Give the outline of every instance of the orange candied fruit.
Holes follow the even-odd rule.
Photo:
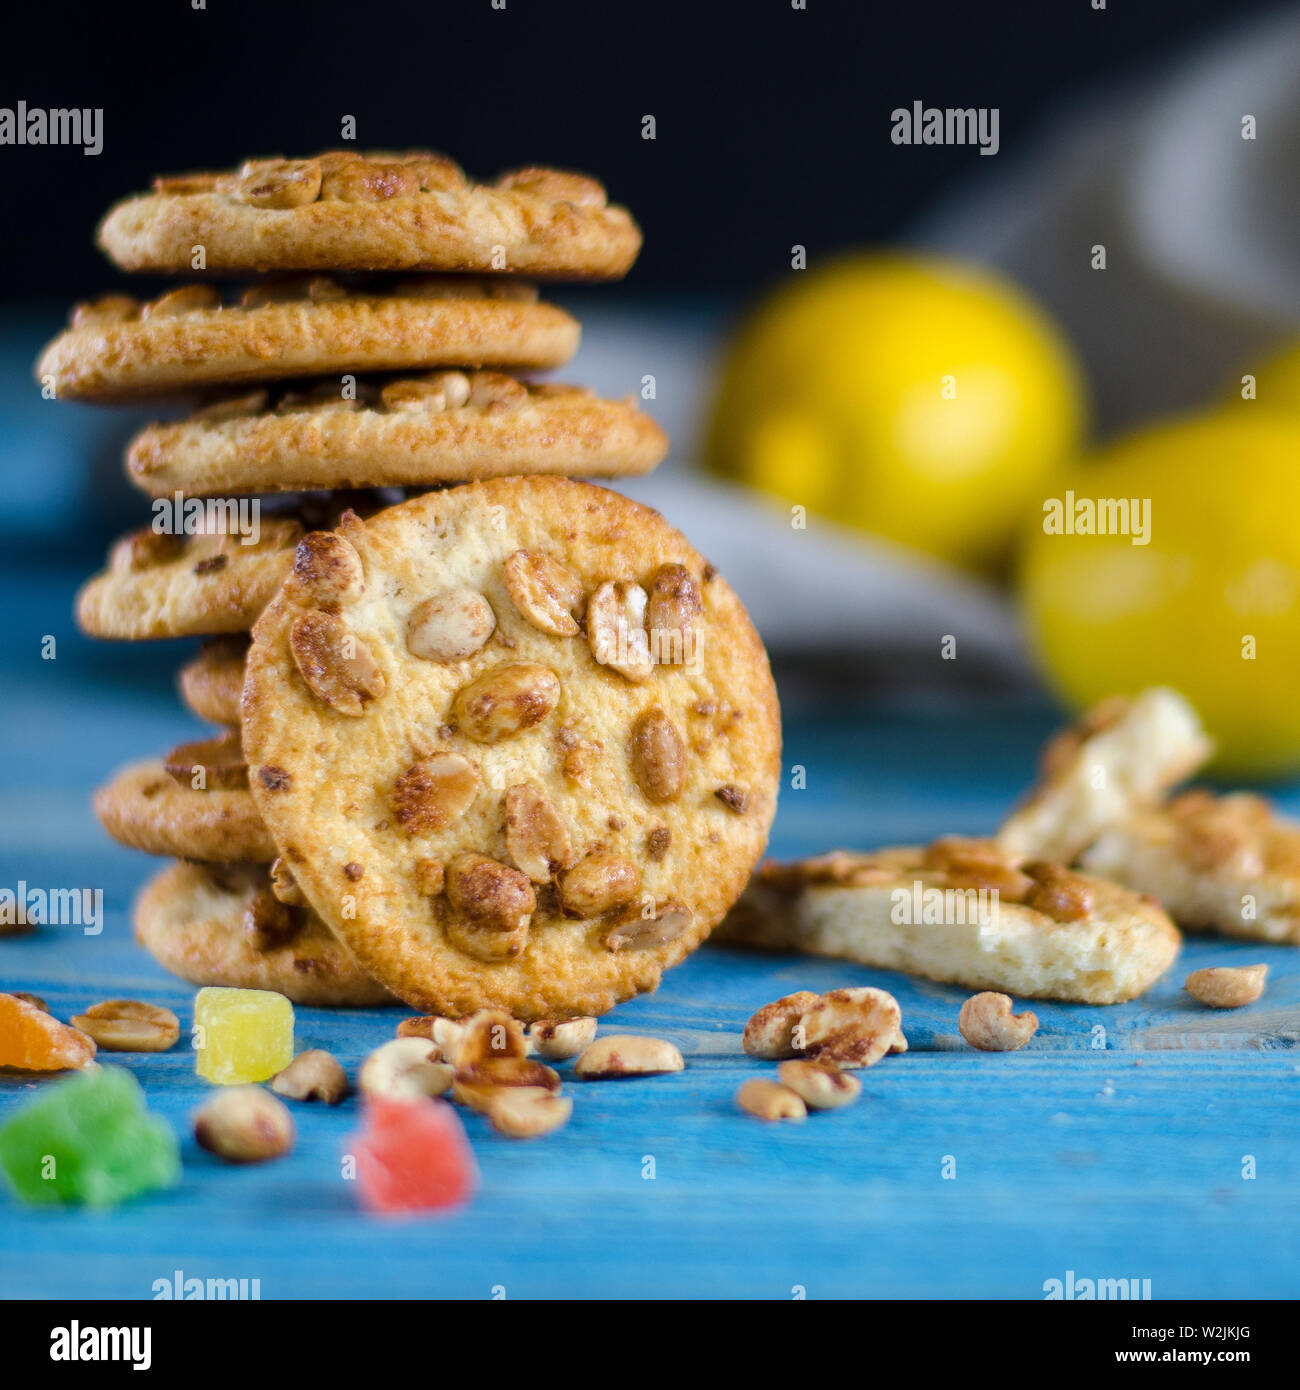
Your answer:
[[[94,1041],[79,1030],[62,1023],[27,1000],[11,994],[0,993],[0,1067],[36,1071],[53,1071],[82,1068],[93,1059],[97,1048]]]

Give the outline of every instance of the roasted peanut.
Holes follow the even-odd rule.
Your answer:
[[[839,1108],[853,1102],[861,1094],[861,1082],[849,1072],[821,1066],[806,1060],[795,1059],[782,1062],[777,1071],[781,1084],[797,1094],[808,1108],[822,1110]]]
[[[303,602],[328,612],[336,613],[359,599],[364,591],[364,575],[360,555],[346,539],[332,532],[314,531],[303,537],[295,549],[292,585]]]
[[[115,999],[93,1005],[86,1012],[71,1019],[71,1026],[92,1038],[100,1050],[126,1052],[161,1052],[173,1047],[179,1036],[179,1020],[171,1010],[139,1001]]]
[[[408,1036],[396,1038],[383,1044],[368,1056],[362,1066],[358,1078],[358,1086],[362,1093],[375,1096],[398,1097],[430,1097],[444,1094],[452,1086],[453,1068],[440,1060],[440,1052],[436,1044],[422,1038]]]
[[[751,1056],[768,1059],[791,1058],[803,1050],[801,1026],[804,1017],[810,1009],[820,1003],[820,996],[810,991],[799,991],[762,1007],[753,1014],[745,1026],[742,1042],[743,1050]]]
[[[616,918],[602,942],[608,950],[652,949],[679,939],[691,926],[694,919],[693,911],[679,900],[672,899],[656,906],[649,916],[639,905],[634,905]]]
[[[959,1031],[971,1046],[984,1051],[1013,1051],[1023,1047],[1037,1030],[1038,1022],[1036,1015],[1028,1011],[1020,1015],[1012,1014],[1012,1000],[1007,995],[994,992],[982,992],[969,998],[964,1002],[959,1015]]]
[[[277,1094],[298,1100],[320,1100],[330,1105],[337,1105],[346,1097],[350,1088],[347,1074],[339,1063],[329,1052],[319,1049],[311,1049],[298,1054],[288,1066],[275,1076],[271,1084]]]
[[[204,1104],[194,1118],[194,1136],[201,1147],[232,1163],[260,1162],[284,1155],[292,1149],[295,1137],[295,1124],[287,1108],[274,1096],[256,1086],[225,1087]]]
[[[801,1121],[806,1118],[807,1110],[804,1100],[794,1091],[784,1085],[766,1079],[756,1078],[744,1082],[737,1092],[736,1101],[739,1107],[746,1112],[766,1121],[785,1120]]]
[[[470,760],[457,753],[437,753],[414,764],[397,778],[389,798],[394,817],[410,835],[428,835],[444,829],[462,817],[476,798],[480,784],[478,770]]]
[[[1262,996],[1269,966],[1261,964],[1241,967],[1213,967],[1194,971],[1186,978],[1184,988],[1196,999],[1207,1006],[1218,1009],[1238,1008],[1257,1001]],[[74,1026],[82,1026],[74,1020]]]
[[[595,853],[587,855],[560,877],[559,884],[559,900],[564,911],[571,916],[582,918],[595,917],[628,903],[640,891],[640,870],[629,860],[613,853]]]
[[[597,1019],[590,1017],[573,1018],[535,1022],[528,1027],[526,1038],[539,1056],[552,1060],[561,1060],[578,1055],[589,1045],[596,1035]]]
[[[679,733],[663,710],[656,706],[642,712],[633,724],[629,742],[629,759],[634,779],[647,799],[656,803],[671,801],[679,795],[684,784],[686,769],[686,749]]]
[[[597,1038],[583,1052],[575,1064],[575,1074],[583,1080],[612,1079],[641,1075],[663,1074],[682,1070],[685,1064],[680,1051],[671,1043],[657,1038],[635,1035],[607,1035]]]
[[[507,850],[517,867],[536,883],[548,882],[559,870],[569,867],[573,861],[571,838],[563,819],[543,790],[530,784],[519,784],[508,788],[505,799],[505,818]]]
[[[494,1128],[500,1133],[517,1138],[537,1137],[552,1132],[567,1123],[572,1113],[572,1102],[569,1098],[557,1095],[544,1088],[525,1086],[498,1089],[488,1102],[486,1113]]]
[[[465,736],[479,743],[494,743],[514,736],[538,724],[555,708],[560,696],[560,681],[548,667],[531,663],[513,663],[493,667],[458,692],[453,702],[452,711],[456,725]]]
[[[829,990],[801,1019],[805,1058],[823,1065],[843,1069],[867,1067],[875,1064],[888,1052],[899,1031],[900,1011],[896,1000],[888,992],[870,987]]]
[[[338,712],[353,717],[362,716],[367,702],[381,697],[386,689],[385,678],[368,647],[348,629],[338,616],[314,610],[296,616],[290,628],[290,648],[296,665],[305,682],[315,695]]]
[[[267,209],[289,209],[312,203],[320,196],[322,189],[321,165],[314,159],[295,161],[269,159],[245,162],[229,195],[237,201],[255,207]]]
[[[588,640],[593,657],[598,664],[609,666],[633,682],[644,682],[653,674],[653,662],[644,623],[647,600],[646,592],[638,584],[610,581],[601,585],[590,598],[587,609],[587,626]]]
[[[460,586],[445,590],[426,599],[413,609],[408,623],[407,646],[412,654],[423,659],[442,663],[464,660],[482,648],[495,629],[496,619],[491,606],[481,593],[468,587]]]
[[[511,598],[521,615],[538,630],[554,636],[573,636],[579,632],[577,617],[581,613],[584,596],[583,585],[569,570],[543,553],[520,550],[511,554],[504,563],[504,581]]]

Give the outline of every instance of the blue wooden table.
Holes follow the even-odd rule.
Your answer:
[[[1193,940],[1166,979],[1138,1003],[1107,1009],[1035,1004],[1042,1028],[1023,1053],[981,1056],[966,1048],[955,1031],[962,991],[850,965],[707,948],[666,978],[658,994],[621,1006],[602,1027],[670,1037],[687,1057],[683,1075],[638,1081],[568,1085],[576,1104],[571,1125],[545,1141],[510,1142],[466,1116],[483,1183],[474,1204],[455,1215],[394,1221],[365,1216],[339,1170],[358,1107],[294,1106],[300,1137],[291,1158],[255,1169],[227,1168],[195,1147],[186,1120],[205,1093],[184,1040],[169,1054],[123,1058],[182,1138],[183,1183],[111,1213],[23,1208],[0,1195],[0,1295],[152,1297],[155,1280],[256,1278],[262,1297],[796,1297],[904,1296],[1042,1298],[1045,1281],[1074,1277],[1150,1279],[1154,1297],[1294,1297],[1300,1280],[1300,1157],[1295,1140],[1300,1099],[1300,952]],[[128,902],[153,865],[107,841],[88,809],[88,790],[119,762],[168,747],[196,730],[171,693],[179,646],[128,649],[88,644],[73,634],[67,605],[78,575],[68,566],[0,576],[12,596],[0,686],[0,886],[103,887],[108,921],[98,937],[63,926],[0,942],[0,988],[38,991],[63,1018],[104,997],[132,996],[167,1004],[189,1025],[194,991],[167,975],[131,942]],[[772,848],[784,855],[990,829],[1024,783],[1053,713],[1044,707],[969,698],[932,707],[830,706],[787,699],[786,762],[807,767],[807,790],[784,792]],[[737,1085],[772,1068],[742,1055],[738,1034],[753,1008],[793,989],[876,983],[897,993],[912,1049],[864,1073],[860,1104],[795,1126],[767,1127],[733,1108]],[[352,1070],[406,1012],[297,1011],[298,1046],[329,1048]],[[1273,967],[1264,999],[1242,1012],[1210,1013],[1180,994],[1188,968],[1265,960]],[[33,1083],[0,1079],[0,1117],[23,1102]],[[56,660],[41,660],[44,635],[58,637]]]

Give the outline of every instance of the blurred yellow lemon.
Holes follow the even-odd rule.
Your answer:
[[[1217,771],[1266,776],[1300,769],[1300,420],[1280,414],[1221,412],[1151,427],[1113,446],[1072,474],[1030,522],[1021,559],[1021,593],[1033,644],[1051,679],[1071,702],[1082,707],[1112,693],[1131,693],[1151,684],[1171,685],[1191,699],[1218,745]]]
[[[1256,369],[1246,365],[1231,387],[1229,396],[1245,410],[1259,409],[1285,411],[1300,417],[1300,343],[1295,343],[1267,359]],[[1252,396],[1242,397],[1249,384],[1244,380],[1248,376],[1253,376]]]
[[[876,254],[855,257],[800,274],[765,303],[737,336],[725,366],[707,445],[711,467],[822,515],[857,526],[962,566],[988,568],[1002,558],[1027,503],[1078,445],[1083,417],[1081,379],[1069,351],[1047,319],[1016,288],[987,272],[928,257]]]

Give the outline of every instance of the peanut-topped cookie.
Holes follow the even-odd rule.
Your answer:
[[[238,724],[248,642],[244,636],[234,635],[208,639],[197,655],[179,671],[179,685],[183,700],[189,709],[201,718],[218,725],[233,726]]]
[[[990,840],[945,837],[925,848],[899,847],[864,853],[837,851],[794,864],[765,863],[717,934],[725,942],[845,959],[880,968],[900,970],[971,989],[1000,991],[1020,996],[1108,1004],[1131,999],[1147,990],[1172,962],[1181,946],[1179,933],[1155,901],[1113,883],[1054,864],[1009,853]]]
[[[349,507],[366,515],[402,495],[394,491],[360,491],[301,497],[290,511],[273,512],[254,498],[185,499],[165,517],[157,513],[154,524],[119,539],[110,550],[107,567],[84,584],[76,599],[77,624],[89,635],[105,639],[136,640],[245,633],[290,572],[295,546],[310,527],[331,524]],[[172,529],[153,529],[165,518]]]
[[[1191,930],[1211,931],[1232,937],[1300,945],[1300,824],[1281,817],[1266,799],[1250,793],[1215,794],[1202,788],[1180,794],[1161,806],[1136,809],[1127,819],[1106,829],[1080,858],[1083,868],[1157,897],[1179,924]]]
[[[361,970],[348,951],[309,908],[277,896],[277,884],[262,865],[174,863],[163,870],[144,888],[133,909],[137,939],[164,968],[193,984],[274,991],[307,1006],[364,1007],[395,1002],[389,994]]]
[[[502,174],[492,184],[471,182],[450,158],[429,152],[371,153],[344,150],[302,159],[249,159],[238,170],[157,178],[152,193],[131,197],[112,208],[98,230],[99,245],[125,271],[190,272],[197,244],[205,249],[205,269],[221,273],[281,270],[435,271],[508,271],[537,277],[615,279],[627,273],[641,246],[641,233],[625,208],[608,205],[604,188],[590,176],[535,166]]]
[[[248,861],[267,863],[276,858],[276,850],[250,794],[242,755],[232,763],[217,739],[206,745],[183,746],[165,759],[146,759],[124,768],[94,794],[94,810],[104,828],[118,842],[146,853],[215,862]],[[210,764],[201,778],[194,774],[206,759]]]
[[[243,730],[254,798],[307,900],[375,978],[420,1010],[451,1016],[494,1005],[522,1019],[593,1014],[657,985],[662,972],[699,944],[736,898],[762,851],[775,808],[780,758],[779,713],[765,652],[733,590],[658,514],[606,489],[557,478],[513,478],[474,483],[416,498],[362,522],[346,516],[335,532],[309,534],[298,546],[293,575],[256,625],[244,691]]]
[[[389,284],[346,285],[319,275],[266,282],[247,289],[237,302],[226,303],[212,284],[189,284],[143,305],[129,296],[113,295],[76,307],[70,327],[47,346],[35,369],[38,379],[49,379],[58,398],[108,402],[149,398],[229,383],[260,382],[294,377],[459,367],[549,368],[564,364],[578,348],[579,323],[557,306],[537,301],[535,288],[515,282],[449,277],[420,277]]]
[[[500,372],[443,370],[418,377],[383,381],[320,381],[309,389],[272,394],[264,389],[213,401],[180,422],[149,425],[132,443],[127,454],[128,477],[149,494],[166,497],[178,490],[194,495],[373,486],[415,486],[539,472],[569,476],[615,476],[648,472],[664,456],[669,442],[660,427],[631,401],[605,400],[574,386],[526,383]]]
[[[1104,829],[1125,819],[1133,810],[1157,804],[1171,788],[1197,770],[1213,751],[1194,708],[1172,688],[1152,687],[1131,698],[1112,696],[1085,713],[1076,724],[1053,735],[1040,756],[1040,781],[997,832],[1000,845],[1009,853],[1070,864]]]
[[[76,599],[77,624],[89,635],[105,639],[138,640],[246,632],[290,571],[294,547],[305,531],[296,517],[260,518],[256,538],[228,531],[187,535],[144,528],[119,539],[110,551],[107,567],[84,584]]]

